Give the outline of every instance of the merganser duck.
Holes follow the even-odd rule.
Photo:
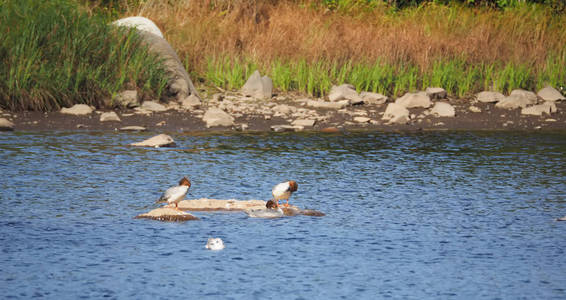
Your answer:
[[[225,248],[224,244],[221,238],[209,238],[205,247],[210,250],[221,250]]]
[[[256,209],[246,210],[246,215],[247,213],[249,217],[260,218],[277,218],[285,216],[283,211],[277,204],[274,200],[269,200],[266,204],[266,208],[264,209]]]
[[[156,202],[157,203],[163,203],[167,202],[168,204],[175,203],[175,209],[178,210],[178,204],[186,195],[192,183],[184,176],[180,181],[178,186],[172,187],[166,190]]]
[[[278,207],[279,205],[279,200],[284,200],[288,201],[284,204],[287,208],[289,205],[289,199],[293,192],[297,191],[298,187],[297,183],[293,180],[289,181],[277,184],[272,190],[272,194],[277,204]]]

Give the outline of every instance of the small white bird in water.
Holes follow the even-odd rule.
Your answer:
[[[298,187],[297,183],[293,180],[289,181],[277,184],[272,190],[272,194],[277,204],[278,207],[279,205],[279,200],[284,200],[288,201],[284,204],[287,208],[289,205],[289,199],[293,192],[297,191]]]
[[[162,195],[155,203],[163,203],[167,202],[168,204],[175,203],[175,209],[178,210],[178,204],[186,195],[192,183],[184,176],[180,181],[178,186],[172,187],[166,190]]]
[[[225,248],[224,244],[221,238],[209,238],[206,245],[206,249],[213,250],[221,250]]]

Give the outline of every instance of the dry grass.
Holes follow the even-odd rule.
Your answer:
[[[500,73],[508,66],[512,66],[513,71],[530,70],[528,76],[541,78],[530,78],[528,88],[549,83],[564,85],[565,75],[562,67],[566,65],[566,15],[553,15],[547,7],[532,5],[506,10],[496,10],[485,8],[473,8],[456,5],[445,6],[432,3],[422,6],[394,11],[384,5],[368,9],[363,7],[344,11],[332,11],[320,6],[317,1],[201,0],[179,0],[170,5],[158,0],[149,0],[138,7],[132,8],[123,15],[142,15],[155,21],[178,52],[193,76],[209,79],[205,74],[210,71],[210,60],[230,58],[238,63],[253,64],[268,74],[275,63],[291,64],[304,61],[307,65],[338,66],[362,64],[373,65],[378,62],[392,66],[397,70],[415,68],[422,78],[429,76],[437,62],[464,62],[461,74],[473,78],[467,72],[477,67],[483,70],[479,80],[487,81],[492,80],[489,72]],[[496,85],[494,81],[480,86]],[[459,90],[459,94],[468,92],[465,88]],[[419,84],[424,84],[427,79],[419,79]],[[514,84],[499,84],[511,88]],[[320,86],[328,86],[327,81]]]
[[[127,15],[141,14],[155,21],[166,33],[168,39],[184,57],[188,57],[192,66],[203,68],[206,56],[250,57],[265,65],[276,58],[293,60],[304,59],[310,62],[322,59],[334,61],[372,61],[383,59],[390,63],[408,62],[416,64],[424,69],[440,58],[463,57],[471,63],[530,62],[534,65],[543,65],[549,54],[563,52],[566,39],[566,16],[552,16],[550,11],[536,6],[502,11],[430,4],[422,7],[406,9],[392,14],[387,8],[353,12],[348,14],[313,8],[307,1],[300,5],[290,1],[221,1],[224,5],[215,5],[213,1],[179,1],[174,5],[163,4],[164,1],[150,0],[140,7],[130,10]]]

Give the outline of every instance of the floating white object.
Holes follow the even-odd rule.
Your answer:
[[[225,248],[224,244],[221,238],[209,238],[206,245],[206,248],[210,250],[221,250]]]

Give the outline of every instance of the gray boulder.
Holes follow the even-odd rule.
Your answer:
[[[100,115],[100,122],[106,122],[110,121],[121,122],[121,120],[118,115],[114,112],[105,112]]]
[[[181,102],[181,106],[185,109],[187,110],[198,109],[202,104],[201,100],[196,96],[194,95],[190,95],[182,100]]]
[[[334,102],[342,100],[350,100],[352,104],[358,104],[363,102],[363,100],[352,85],[348,84],[343,84],[338,86],[332,86],[328,97],[331,102]]]
[[[554,88],[550,86],[548,86],[542,89],[537,93],[540,98],[546,101],[559,101],[566,100],[566,96],[565,98],[559,91]]]
[[[255,98],[262,99],[271,98],[272,96],[273,85],[272,81],[269,77],[265,76],[261,76],[257,69],[248,79],[244,85],[241,89],[241,92],[246,95],[249,95]]]
[[[505,99],[504,95],[498,92],[486,91],[485,91],[478,93],[476,96],[476,98],[479,102],[488,103],[498,102]]]
[[[86,115],[91,114],[94,110],[93,108],[85,104],[76,104],[69,108],[63,108],[59,111],[64,114],[77,115]]]
[[[142,105],[141,104],[141,109],[144,110],[152,112],[160,112],[168,110],[165,106],[161,104],[154,101],[144,101]]]
[[[557,111],[557,107],[553,101],[546,101],[545,103],[528,107],[522,108],[521,113],[523,115],[531,115],[540,116],[544,113],[549,115]]]
[[[431,107],[432,103],[429,96],[424,92],[419,92],[415,93],[407,93],[401,97],[396,100],[395,103],[403,106],[406,108],[415,108],[419,107],[426,108]]]
[[[388,97],[378,93],[368,92],[362,92],[361,91],[360,96],[363,100],[365,104],[376,105],[381,105],[388,101]]]
[[[448,103],[442,102],[436,102],[434,106],[431,110],[431,114],[435,115],[439,117],[454,117],[455,115],[455,110],[453,106]]]
[[[388,121],[391,125],[392,123],[399,124],[406,124],[409,120],[410,118],[408,109],[404,106],[400,104],[396,103],[389,103],[386,109],[382,118],[382,120]]]
[[[206,123],[206,127],[208,128],[218,126],[234,126],[234,122],[236,120],[230,115],[224,111],[218,108],[211,108],[207,110],[203,116],[202,120]]]
[[[0,131],[13,131],[14,129],[14,124],[7,119],[5,118],[0,118]]]
[[[430,87],[425,90],[425,91],[428,96],[432,99],[445,99],[447,96],[447,91],[442,88],[434,87]]]
[[[511,96],[506,97],[495,104],[496,107],[506,109],[511,109],[524,108],[530,105],[536,104],[537,98],[534,93],[522,90],[513,90],[510,95]]]
[[[171,147],[175,146],[175,142],[174,141],[169,135],[163,134],[159,134],[159,135],[152,137],[141,142],[131,144],[132,146],[149,147],[153,147],[157,148],[162,147]]]
[[[137,91],[135,90],[128,90],[118,93],[113,99],[113,104],[117,105],[118,106],[130,108],[137,107],[140,105]]]

